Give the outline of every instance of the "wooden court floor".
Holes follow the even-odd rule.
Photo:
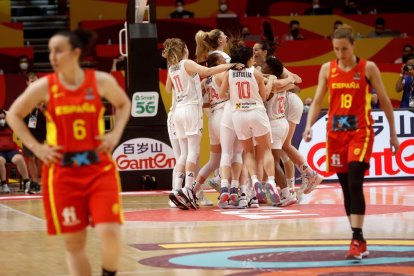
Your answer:
[[[123,228],[123,254],[118,275],[291,275],[414,275],[414,180],[370,182],[365,184],[367,211],[364,232],[371,255],[359,263],[343,259],[352,235],[342,205],[342,193],[337,184],[322,184],[311,194],[305,197],[299,204],[284,208],[263,205],[258,209],[233,209],[221,210],[216,207],[202,207],[197,210],[184,211],[168,208],[167,191],[132,193],[122,195],[126,222]],[[0,195],[0,275],[34,275],[61,276],[68,275],[64,258],[61,238],[46,236],[41,196],[28,196],[16,193],[10,196]],[[88,230],[88,253],[91,258],[94,275],[100,275],[99,245],[94,230]],[[217,203],[217,193],[210,191],[207,196]]]

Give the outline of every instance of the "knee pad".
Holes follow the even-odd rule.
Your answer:
[[[236,163],[243,164],[243,162],[242,153],[236,153],[238,154],[234,154],[232,159],[232,163]]]
[[[231,158],[230,154],[226,153],[223,152],[221,156],[220,164],[220,168],[222,166],[229,166],[230,168],[231,164]]]
[[[185,165],[186,163],[187,158],[187,154],[183,153],[181,153],[177,161],[178,165],[179,164]]]
[[[187,162],[194,163],[194,164],[198,164],[198,160],[199,154],[197,151],[190,151],[187,156]]]

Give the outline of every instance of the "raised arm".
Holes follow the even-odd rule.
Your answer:
[[[224,75],[223,76],[222,81],[220,88],[220,92],[219,97],[222,99],[228,99],[228,97],[227,93],[229,89],[229,85],[228,78],[229,74],[230,73],[226,72],[222,74]]]
[[[264,79],[263,75],[259,70],[255,69],[254,72],[254,77],[255,77],[258,84],[260,96],[261,96],[263,102],[265,102],[267,99],[268,94],[266,92],[266,88],[264,83]]]
[[[383,109],[389,124],[390,134],[390,145],[391,149],[394,154],[398,151],[399,146],[399,142],[396,134],[395,123],[392,105],[384,86],[383,82],[381,78],[380,72],[378,68],[374,62],[368,61],[366,65],[366,75],[370,82],[373,88],[375,89],[379,99],[382,110]]]
[[[170,77],[168,73],[167,72],[167,77],[166,84],[165,88],[167,93],[171,94],[172,92],[172,82]]]
[[[321,109],[322,103],[324,99],[328,89],[327,82],[328,84],[329,62],[322,65],[319,73],[318,82],[315,95],[309,111],[307,117],[305,129],[303,135],[304,140],[307,142],[311,141],[312,137],[312,126],[316,120],[318,116]]]
[[[184,65],[186,71],[191,75],[193,75],[193,73],[197,73],[202,77],[206,77],[223,72],[227,70],[228,70],[234,66],[234,64],[222,64],[217,66],[211,67],[207,67],[200,65],[195,62],[191,60],[186,60],[185,64]]]

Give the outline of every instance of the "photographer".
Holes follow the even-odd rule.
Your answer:
[[[407,56],[407,60],[406,64],[403,65],[402,68],[401,72],[396,84],[396,91],[399,92],[403,91],[402,100],[401,98],[400,108],[414,108],[414,84],[413,80],[414,72],[414,55],[412,54]]]

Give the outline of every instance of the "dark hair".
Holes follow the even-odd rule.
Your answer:
[[[73,49],[79,48],[81,50],[81,54],[80,59],[82,59],[89,55],[90,52],[96,41],[97,37],[96,33],[93,31],[80,28],[77,29],[73,31],[60,31],[55,34],[55,36],[59,36],[58,35],[62,36],[67,37],[72,48]]]
[[[405,50],[405,48],[410,48],[412,52],[414,48],[413,49],[413,45],[409,44],[405,44],[403,47],[403,50]]]
[[[27,59],[29,62],[30,58],[26,55],[21,55],[18,57],[19,61],[23,59]]]
[[[209,55],[208,56],[208,57],[206,61],[207,65],[207,67],[212,67],[218,65],[218,62],[221,56],[222,56],[221,53],[219,53],[215,52],[217,53],[213,53]]]
[[[410,60],[414,59],[414,54],[410,54],[403,56],[402,61],[404,63],[405,63],[409,60]]]
[[[279,79],[282,74],[284,69],[284,65],[283,64],[277,57],[273,56],[268,56],[265,61],[268,66],[270,69],[272,74],[275,75]]]
[[[293,20],[291,21],[290,21],[289,25],[290,29],[294,24],[300,25],[300,22],[297,20]]]
[[[243,46],[237,46],[237,45],[233,47],[230,50],[231,63],[241,63],[245,65],[247,65],[247,63],[253,56],[253,49],[249,47]]]
[[[6,115],[6,110],[5,109],[1,109],[0,112],[0,114],[2,114]]]
[[[385,19],[381,17],[379,17],[375,19],[375,25],[378,25],[385,26]]]

